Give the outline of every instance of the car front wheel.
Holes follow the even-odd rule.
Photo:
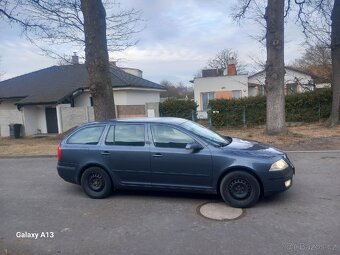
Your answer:
[[[243,208],[251,207],[258,201],[260,194],[260,187],[258,182],[256,178],[252,175],[246,172],[242,171],[235,171],[226,175],[222,180],[220,186],[220,192],[222,197],[224,201],[234,207]]]
[[[91,167],[87,169],[86,169],[82,175],[81,178],[81,185],[84,191],[88,196],[92,198],[99,199],[104,198],[110,195],[112,191],[112,183],[109,175],[102,168],[96,167]]]

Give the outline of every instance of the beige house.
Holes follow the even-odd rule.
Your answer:
[[[194,87],[194,97],[195,101],[198,105],[198,113],[197,117],[202,119],[207,118],[207,112],[209,100],[214,99],[226,99],[248,97],[248,74],[237,74],[235,62],[231,61],[230,62],[227,69],[208,69],[202,70],[202,74],[201,77],[195,77],[193,81]]]
[[[284,79],[285,88],[284,86],[285,94],[302,93],[308,91],[312,91],[315,89],[314,80],[311,75],[291,67],[285,67],[285,71],[286,71]],[[264,87],[265,83],[265,70],[262,71],[254,74],[250,76],[248,81],[249,85],[249,96],[265,95]]]
[[[6,80],[0,82],[0,136],[9,136],[9,124],[14,123],[23,124],[22,135],[33,135],[43,133],[62,133],[73,127],[85,122],[94,120],[92,100],[88,87],[89,82],[85,65],[76,63],[71,65],[54,66],[16,77]],[[117,118],[140,117],[152,117],[159,116],[159,112],[160,92],[166,90],[162,85],[143,79],[141,70],[129,68],[119,68],[112,65],[111,70],[112,86],[116,110],[115,108]]]
[[[247,74],[237,74],[236,68],[234,60],[231,60],[228,65],[227,69],[208,69],[202,70],[202,74],[201,77],[195,77],[193,81],[191,81],[194,85],[194,97],[195,101],[198,105],[198,118],[204,119],[207,118],[207,112],[209,100],[214,99],[226,99],[239,98],[251,96],[265,95],[264,85],[265,83],[265,70],[262,71],[250,76]],[[301,93],[314,90],[315,88],[313,77],[310,75],[290,67],[286,67],[285,82],[285,94]]]

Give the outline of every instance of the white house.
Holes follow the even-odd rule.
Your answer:
[[[285,94],[301,93],[314,90],[315,87],[313,78],[311,75],[291,67],[285,67],[285,74],[284,78],[285,90]],[[249,77],[249,91],[248,95],[251,96],[264,95],[265,93],[264,87],[265,83],[265,76],[266,78],[265,70],[263,70],[250,76]]]
[[[195,77],[193,81],[194,85],[194,97],[195,101],[198,105],[198,118],[207,118],[207,109],[209,100],[214,99],[221,99],[240,98],[248,96],[248,74],[243,74],[241,75],[237,74],[235,63],[232,61],[230,61],[227,70],[219,69],[208,69],[202,70],[202,77]]]
[[[248,77],[248,74],[237,74],[236,68],[234,60],[230,60],[227,69],[208,69],[202,70],[202,74],[201,77],[195,77],[193,81],[194,85],[194,97],[195,101],[198,105],[198,118],[207,118],[207,108],[210,99],[224,99],[239,98],[253,96],[264,95],[265,93],[264,87],[265,83],[265,72],[264,70]],[[313,77],[310,75],[290,67],[285,67],[286,72],[285,77],[285,94],[298,93],[302,93],[306,91],[312,91],[315,87]]]
[[[89,82],[85,65],[76,63],[72,65],[54,66],[16,77],[0,82],[0,136],[9,136],[9,123],[23,124],[22,135],[32,135],[42,133],[61,133],[73,127],[85,122],[92,121],[94,117],[91,97],[88,86]],[[112,86],[116,109],[116,116],[119,118],[149,116],[150,117],[159,116],[159,112],[160,92],[166,90],[163,86],[152,82],[142,78],[142,71],[130,68],[124,69],[113,66],[111,67],[112,81]]]

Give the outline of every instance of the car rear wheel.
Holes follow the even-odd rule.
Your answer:
[[[110,195],[112,191],[112,182],[109,175],[102,168],[98,167],[91,167],[87,169],[86,169],[82,175],[81,180],[81,185],[84,191],[88,196],[92,198],[99,199],[104,198]]]
[[[226,175],[222,180],[220,186],[220,192],[222,197],[224,201],[234,207],[244,208],[253,206],[258,200],[260,195],[260,187],[258,182],[256,178],[252,175],[246,172],[242,171],[235,171]]]

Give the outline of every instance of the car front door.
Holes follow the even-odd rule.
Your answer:
[[[150,145],[151,170],[152,178],[151,184],[154,186],[169,186],[181,188],[196,188],[200,189],[205,188],[211,188],[212,184],[212,160],[210,150],[204,146],[197,151],[186,149],[187,144],[197,143],[197,141],[187,133],[171,125],[159,124],[151,124],[149,131],[151,134],[151,139],[152,141]]]
[[[107,165],[109,165],[110,169],[118,180],[121,185],[150,185],[150,166],[149,143],[147,142],[147,135],[145,131],[145,124],[120,124],[110,126],[105,140],[105,144],[101,147],[101,154]]]

